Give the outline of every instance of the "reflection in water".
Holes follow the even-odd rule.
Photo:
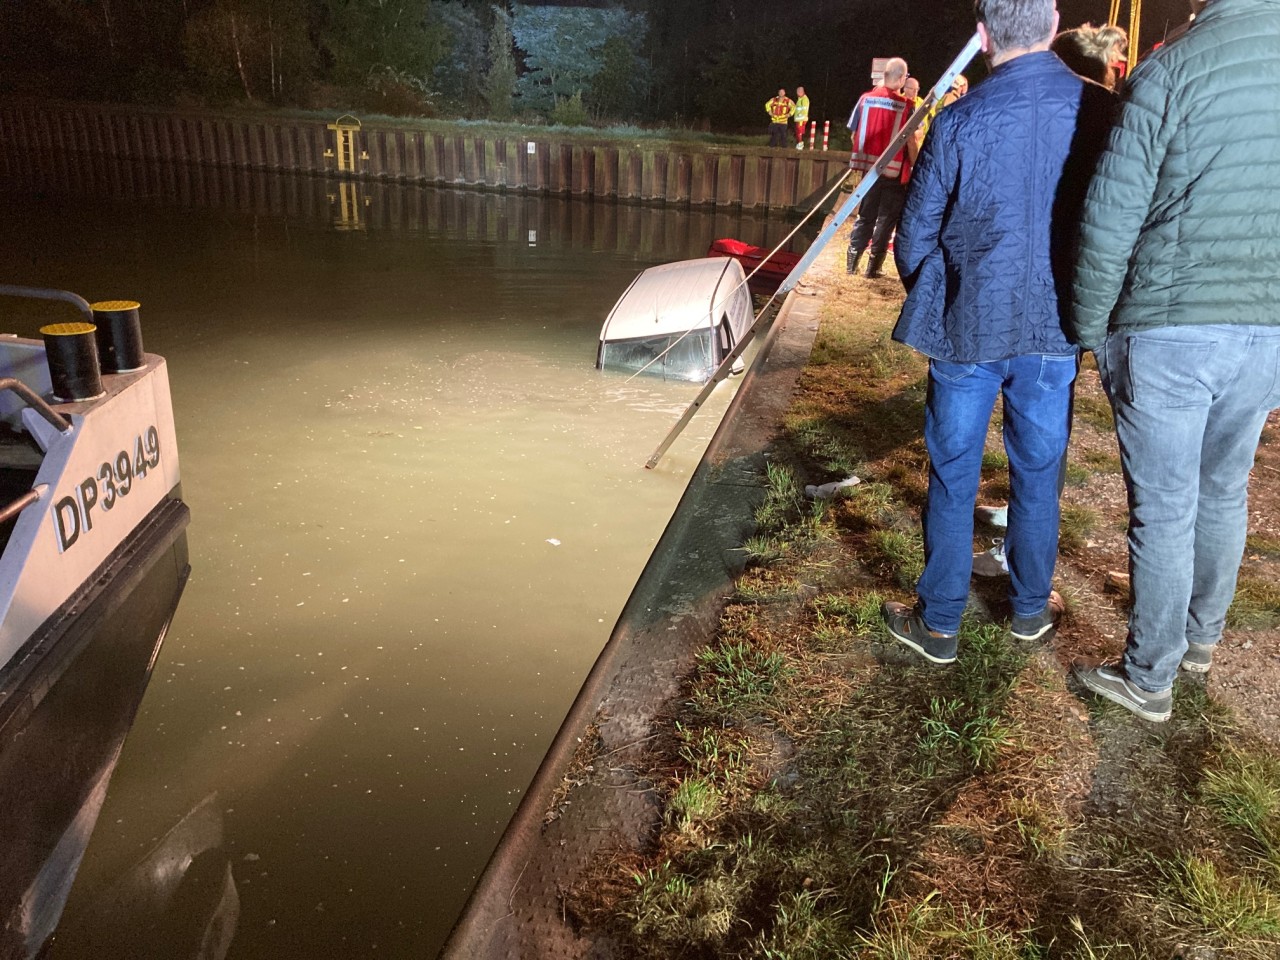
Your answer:
[[[11,195],[76,198],[97,202],[108,199],[167,210],[176,208],[237,212],[312,224],[328,223],[341,230],[426,231],[460,242],[536,244],[540,236],[557,247],[629,254],[654,263],[705,256],[711,240],[728,237],[771,248],[788,236],[794,225],[781,219],[724,210],[700,211],[677,205],[655,207],[576,200],[552,200],[518,193],[502,194],[444,190],[384,181],[354,181],[172,163],[145,163],[106,157],[55,153],[36,158],[5,153],[0,141],[0,177]],[[816,231],[816,226],[792,239],[785,249],[801,250]]]
[[[592,367],[603,315],[643,266],[701,254],[718,235],[763,244],[783,238],[790,226],[777,220],[377,184],[348,184],[184,167],[92,166],[75,159],[62,171],[35,171],[0,160],[11,202],[0,250],[18,281],[140,300],[147,348],[168,358],[181,450],[194,574],[122,756],[51,955],[56,959],[96,955],[71,934],[188,813],[215,792],[239,911],[229,958],[432,956],[439,947],[624,603],[730,395],[727,383],[654,473],[640,467],[697,387],[600,375]],[[201,903],[220,905],[217,867],[204,860]],[[66,175],[70,195],[53,188]]]
[[[36,956],[56,926],[101,809],[126,736],[150,678],[158,647],[163,641],[187,576],[187,553],[182,533],[163,553],[137,557],[150,566],[136,585],[122,586],[123,576],[83,610],[28,680],[38,686],[51,685],[36,707],[6,727],[0,740],[0,839],[0,958],[22,960]]]

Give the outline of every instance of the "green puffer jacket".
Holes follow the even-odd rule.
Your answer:
[[[1227,323],[1280,325],[1280,0],[1211,0],[1185,34],[1152,54],[1135,69],[1125,91],[1120,116],[1088,190],[1073,281],[1073,325],[1076,341],[1090,349],[1100,345],[1107,333],[1174,325]]]

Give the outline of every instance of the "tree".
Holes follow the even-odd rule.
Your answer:
[[[284,97],[286,85],[299,86],[309,79],[313,57],[307,30],[305,0],[216,0],[212,5],[187,19],[184,41],[187,63],[193,79],[206,94],[216,97],[233,95],[237,89],[249,102],[261,97],[278,100]]]
[[[639,93],[647,84],[647,65],[637,55],[631,43],[623,36],[611,36],[605,42],[600,53],[601,65],[591,82],[592,92],[591,101],[592,111],[597,121],[607,118],[629,119],[635,116],[639,103]]]
[[[513,52],[514,42],[509,14],[501,7],[493,6],[493,22],[489,33],[488,52],[488,67],[483,84],[483,95],[488,105],[489,117],[504,121],[513,115],[513,101],[517,76]]]
[[[486,67],[486,31],[483,19],[483,9],[461,2],[436,2],[430,9],[430,22],[433,28],[438,28],[449,40],[434,73],[435,88],[445,97],[462,107],[466,114],[475,115],[481,109],[482,83]]]
[[[562,98],[579,93],[585,98],[590,97],[594,80],[603,67],[602,52],[609,37],[622,37],[635,46],[641,41],[647,29],[647,20],[643,15],[616,8],[599,9],[575,7],[517,5],[514,12],[512,30],[517,47],[524,52],[526,72],[518,81],[521,102],[535,109],[551,111]]]
[[[371,75],[391,73],[421,83],[429,82],[448,49],[448,38],[442,23],[429,16],[430,0],[327,0],[327,25],[324,31],[324,44],[333,61],[335,77],[341,83],[364,85]]]

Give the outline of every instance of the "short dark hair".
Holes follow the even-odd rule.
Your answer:
[[[1029,47],[1049,39],[1054,25],[1055,0],[975,0],[976,19],[985,26],[992,46],[996,53],[1012,49]]]

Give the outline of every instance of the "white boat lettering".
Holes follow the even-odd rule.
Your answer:
[[[103,462],[95,475],[90,475],[77,485],[73,492],[58,499],[54,508],[55,531],[60,552],[64,552],[76,543],[82,533],[87,534],[93,529],[93,511],[97,506],[104,512],[110,511],[122,497],[127,496],[134,488],[135,483],[144,479],[149,471],[157,467],[160,461],[160,448],[158,430],[153,424],[136,437],[131,449],[120,450],[112,460]]]

